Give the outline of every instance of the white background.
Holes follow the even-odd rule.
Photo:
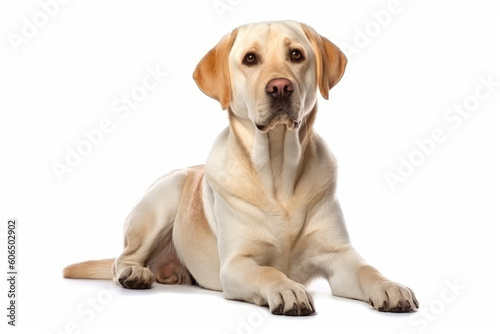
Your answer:
[[[443,118],[452,106],[472,101],[481,76],[500,82],[497,13],[493,0],[458,1],[402,0],[386,26],[381,27],[372,13],[387,9],[389,1],[279,1],[221,0],[232,8],[219,16],[212,1],[85,1],[69,1],[16,51],[8,37],[22,33],[25,18],[30,21],[42,10],[38,1],[4,1],[0,6],[0,169],[0,220],[19,219],[18,333],[140,333],[149,330],[178,333],[196,329],[201,333],[293,333],[306,332],[361,333],[489,333],[498,328],[499,236],[498,232],[499,106],[499,85],[457,127]],[[321,101],[315,130],[326,139],[339,162],[338,191],[354,246],[388,277],[414,288],[422,309],[416,314],[383,314],[363,303],[332,297],[325,282],[317,281],[310,288],[316,303],[317,315],[305,318],[274,317],[261,307],[225,300],[221,294],[194,287],[156,286],[150,291],[131,291],[115,287],[111,282],[64,280],[61,274],[64,265],[83,260],[116,257],[122,248],[122,221],[150,184],[169,170],[203,163],[217,134],[227,125],[227,117],[218,104],[200,92],[190,77],[198,61],[225,33],[246,22],[291,19],[307,23],[349,53],[349,63],[343,79],[332,91],[330,101]],[[85,138],[81,131],[95,129],[103,119],[110,119],[115,126],[82,162],[59,180],[51,167],[54,162],[64,163],[68,148],[74,148]],[[427,138],[440,127],[447,137],[392,191],[383,175],[397,171],[400,156],[407,159],[418,149],[415,141]],[[112,104],[141,84],[149,68],[159,67],[169,75],[124,119],[113,113]],[[7,280],[0,280],[1,330],[6,326]],[[1,223],[1,267],[6,269],[5,223]],[[371,36],[359,37],[366,28]],[[449,285],[458,284],[458,289],[450,290]]]

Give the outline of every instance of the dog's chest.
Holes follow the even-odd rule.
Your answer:
[[[305,205],[286,206],[277,201],[270,201],[268,207],[263,209],[261,216],[256,225],[260,233],[256,237],[267,241],[272,245],[270,253],[277,253],[276,255],[282,255],[293,251],[293,248],[308,231],[307,216],[307,209]]]

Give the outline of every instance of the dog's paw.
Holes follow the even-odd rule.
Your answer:
[[[309,315],[315,313],[314,305],[312,298],[303,285],[291,281],[274,286],[268,294],[268,302],[271,312],[276,315],[299,316]]]
[[[368,298],[368,302],[376,309],[383,312],[393,312],[397,313],[406,312],[414,312],[419,308],[419,304],[412,290],[400,284],[387,280],[374,282],[372,285],[366,292]]]
[[[120,271],[116,280],[122,286],[126,288],[133,289],[149,289],[152,285],[155,280],[155,278],[151,271],[147,268],[138,266],[126,266]]]

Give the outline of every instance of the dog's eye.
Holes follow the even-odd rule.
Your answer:
[[[301,52],[297,49],[293,49],[290,54],[291,60],[295,62],[299,62],[303,60],[303,56]]]
[[[255,64],[257,62],[257,58],[255,54],[250,52],[246,54],[244,59],[243,62],[244,64],[249,65]]]

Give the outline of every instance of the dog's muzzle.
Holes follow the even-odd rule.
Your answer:
[[[266,131],[270,129],[273,129],[276,124],[286,124],[287,128],[291,130],[296,129],[300,126],[300,121],[297,120],[296,113],[292,111],[291,100],[294,90],[293,84],[289,79],[283,78],[278,78],[276,79],[271,79],[266,86],[266,90],[269,100],[269,108],[272,112],[266,121],[264,125],[260,125],[256,124],[256,127],[261,131]]]

